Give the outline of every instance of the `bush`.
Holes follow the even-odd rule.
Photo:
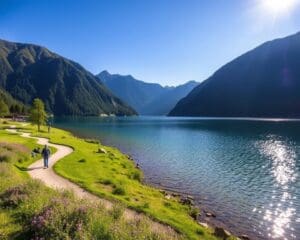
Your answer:
[[[88,238],[87,233],[87,226],[90,219],[91,210],[86,206],[79,206],[73,202],[68,198],[58,198],[52,200],[51,204],[43,209],[40,213],[34,215],[30,223],[29,232],[32,238],[37,239],[84,239]]]
[[[8,155],[1,153],[0,154],[0,162],[9,162],[10,158]]]
[[[142,179],[142,175],[140,171],[134,171],[133,175],[132,173],[132,177],[135,181],[136,180],[140,182]]]
[[[194,207],[192,207],[189,212],[189,214],[193,219],[197,220],[198,217],[200,213],[200,210],[198,208]]]
[[[24,188],[24,185],[21,185],[17,186],[10,188],[0,195],[0,205],[3,207],[12,208],[16,207],[22,202],[23,202],[28,199],[28,193],[26,192],[26,188]]]
[[[28,156],[29,152],[30,152],[28,148],[20,144],[8,143],[0,143],[0,162],[6,162],[17,163],[17,162],[21,163],[28,160]]]
[[[112,209],[111,211],[111,215],[115,220],[120,219],[123,214],[125,209],[124,206],[123,206],[120,204],[114,204]]]
[[[119,186],[115,188],[112,193],[116,195],[125,195],[125,189],[123,187]]]
[[[149,203],[145,203],[143,206],[143,208],[149,208],[150,207]]]
[[[103,179],[105,180],[101,180],[100,183],[106,185],[111,185],[112,183],[113,182],[109,179]]]
[[[95,144],[100,144],[100,141],[96,139],[85,139],[84,138],[85,142]]]

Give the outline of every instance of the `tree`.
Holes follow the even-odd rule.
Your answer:
[[[10,105],[12,106],[8,109],[11,111],[9,112],[13,114],[14,112],[15,114],[15,106],[14,105]]]
[[[0,117],[3,117],[9,114],[9,109],[6,103],[2,100],[0,100]]]
[[[40,126],[45,124],[47,119],[47,113],[46,115],[44,104],[42,100],[37,98],[33,100],[33,105],[30,112],[30,121],[38,126],[38,131],[40,131]]]
[[[20,114],[21,112],[21,108],[20,104],[15,104],[15,105],[14,109],[16,114]]]
[[[27,111],[24,105],[22,105],[21,112],[21,114],[25,115],[27,112]]]

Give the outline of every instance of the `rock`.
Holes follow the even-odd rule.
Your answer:
[[[207,212],[205,212],[206,217],[214,217],[215,219],[216,215],[213,213]]]
[[[107,151],[103,148],[99,148],[98,151],[98,153],[105,153],[106,155]]]
[[[190,195],[189,196],[188,194],[187,199],[193,200],[194,202],[194,197]]]
[[[250,240],[250,238],[246,235],[242,235],[238,237],[242,240]]]
[[[224,240],[225,240],[231,236],[231,233],[223,228],[219,227],[216,227],[214,233],[214,235]]]
[[[171,199],[171,195],[170,194],[166,194],[165,197],[167,199]]]
[[[207,223],[203,222],[198,222],[199,225],[205,228],[209,228],[209,225]]]
[[[127,157],[129,160],[134,161],[133,157],[132,156],[128,154]]]
[[[166,191],[164,190],[159,190],[162,194],[166,194]]]
[[[183,197],[180,199],[180,203],[184,204],[185,205],[194,205],[194,201],[190,199],[186,198],[188,197]]]
[[[170,194],[174,197],[179,197],[182,196],[178,193],[172,193]]]

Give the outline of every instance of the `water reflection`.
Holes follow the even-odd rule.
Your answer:
[[[297,177],[296,164],[296,158],[297,156],[294,150],[290,147],[288,147],[292,144],[287,144],[282,140],[278,140],[278,137],[274,136],[269,136],[267,141],[261,142],[260,148],[261,152],[270,159],[271,168],[271,172],[276,183],[278,190],[273,192],[273,196],[269,200],[270,202],[268,208],[265,210],[263,219],[267,222],[262,224],[262,226],[266,226],[268,223],[272,226],[267,228],[269,237],[275,239],[294,239],[297,237],[293,234],[293,230],[290,225],[294,216],[296,215],[296,210],[293,206],[293,197],[289,191],[291,187],[291,183],[295,182]],[[289,229],[290,234],[288,237],[285,231]]]

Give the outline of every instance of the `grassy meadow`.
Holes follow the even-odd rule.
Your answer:
[[[186,239],[217,239],[212,235],[212,230],[201,226],[191,217],[195,212],[193,207],[179,203],[179,199],[175,197],[167,199],[164,194],[159,190],[150,186],[143,184],[143,176],[141,171],[136,168],[134,162],[115,148],[101,145],[98,141],[79,138],[66,131],[58,129],[52,128],[51,133],[43,132],[38,132],[35,126],[29,125],[25,126],[17,125],[24,131],[31,132],[33,136],[39,136],[49,138],[51,142],[71,146],[75,151],[55,164],[54,170],[59,174],[98,196],[117,202],[119,206],[125,206],[144,213],[152,219],[171,226]],[[21,215],[26,214],[25,219],[31,219],[44,212],[45,210],[44,206],[50,205],[51,210],[51,199],[56,198],[63,199],[67,196],[68,201],[72,202],[72,207],[64,209],[70,214],[79,214],[76,209],[81,204],[70,194],[63,194],[47,188],[40,183],[30,180],[26,172],[21,170],[37,159],[30,159],[28,149],[32,149],[36,145],[34,139],[25,139],[15,134],[11,134],[4,130],[0,130],[0,143],[11,144],[19,144],[27,149],[26,152],[18,153],[22,155],[25,160],[20,161],[12,160],[1,162],[0,176],[2,184],[0,190],[3,197],[12,187],[24,185],[27,186],[28,192],[34,195],[25,197],[17,207],[1,210],[0,219],[7,224],[1,224],[0,229],[6,226],[4,230],[8,235],[15,231],[18,232],[24,228],[22,221],[17,221],[14,216],[17,213]],[[119,226],[116,234],[111,237],[97,237],[101,233],[95,233],[93,229],[85,229],[85,235],[95,236],[89,239],[169,239],[169,236],[154,236],[150,234],[145,218],[145,223],[141,223],[141,233],[137,232],[133,233],[134,230],[123,219],[111,219],[111,215],[101,208],[99,211],[99,206],[93,206],[98,210],[86,213],[88,220],[84,218],[87,223],[83,226],[88,226],[87,222],[92,220],[92,225],[100,224],[104,232],[110,234],[110,225]],[[90,219],[98,219],[92,214],[97,214],[101,214],[101,223]],[[116,237],[121,228],[125,236],[120,238]],[[38,201],[31,202],[26,200],[35,198]],[[32,186],[42,189],[39,191],[35,191]],[[52,228],[59,227],[56,221]],[[60,202],[57,207],[63,208]],[[71,239],[86,239],[81,237],[76,238]],[[53,211],[58,211],[55,206]],[[28,217],[26,211],[30,211]],[[100,149],[105,151],[98,151]]]

